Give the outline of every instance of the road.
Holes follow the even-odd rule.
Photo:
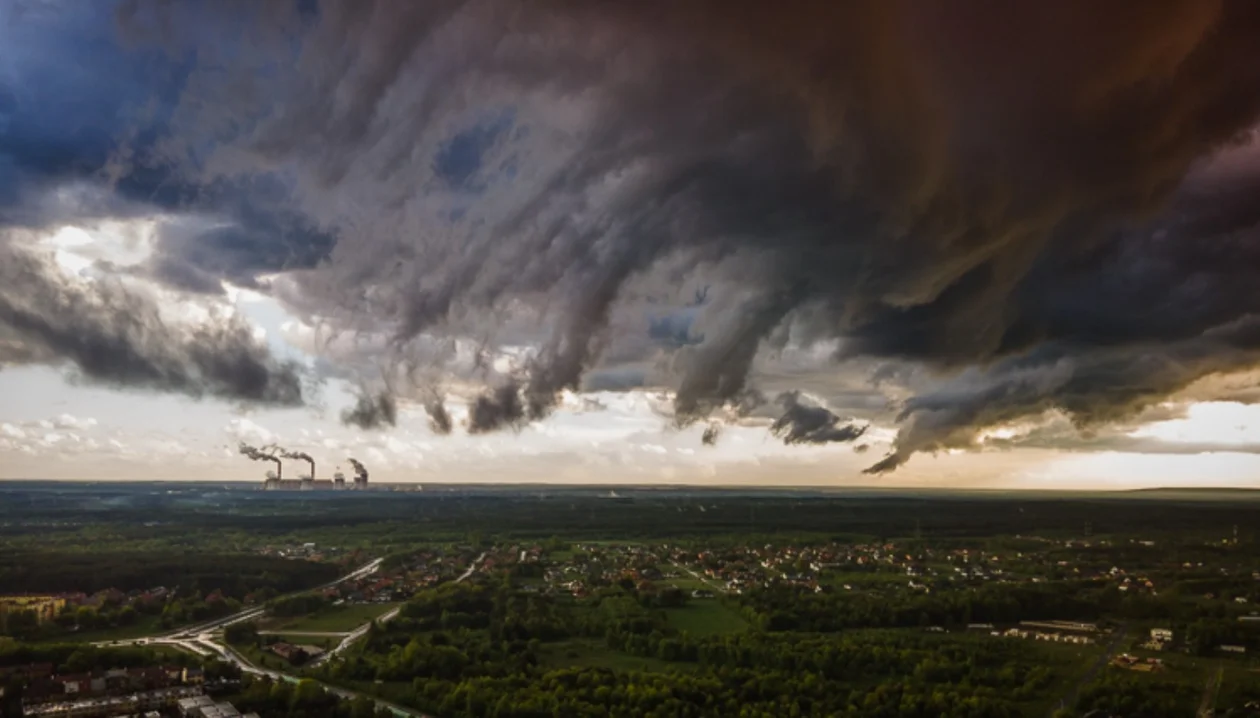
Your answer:
[[[1224,667],[1223,663],[1218,661],[1217,670],[1214,675],[1210,676],[1206,682],[1200,706],[1196,714],[1197,718],[1211,718],[1215,713],[1215,708],[1223,677],[1223,671]]]
[[[399,718],[433,718],[426,714],[365,694],[304,677],[300,678],[287,673],[256,666],[232,647],[207,642],[222,659],[238,666],[243,672],[267,677],[273,680],[294,683],[307,680],[317,683],[325,690],[341,698],[351,700],[362,696],[369,697],[379,708],[385,708]]]
[[[266,611],[261,608],[251,608],[230,616],[183,629],[164,635],[120,641],[103,642],[94,644],[100,646],[141,645],[171,645],[204,657],[215,655],[239,667],[243,672],[295,683],[304,680],[313,680],[326,690],[344,699],[353,699],[363,695],[400,718],[433,718],[424,714],[372,696],[332,685],[313,679],[256,666],[233,648],[219,642],[215,633],[227,626],[256,618]],[[343,577],[302,592],[321,590],[371,574],[378,569],[383,559],[377,558]],[[329,634],[346,636],[335,649],[319,657],[312,666],[342,651],[367,632],[371,625],[370,621],[348,634]],[[454,582],[462,582],[474,574],[487,554],[483,551]],[[387,622],[397,616],[401,607],[397,607],[378,618],[377,622]]]
[[[725,593],[725,587],[716,582],[711,580],[702,574],[685,565],[674,563],[673,566],[681,569],[692,575],[696,579],[720,593]]]
[[[311,665],[318,665],[341,653],[365,635],[372,625],[371,620],[348,634],[336,647],[315,659]],[[483,551],[469,566],[464,573],[455,579],[453,583],[460,583],[473,575],[488,553]],[[379,623],[387,623],[397,616],[402,606],[392,609],[375,620]]]
[[[100,642],[93,644],[99,646],[146,645],[153,643],[172,643],[191,650],[189,646],[180,644],[195,642],[195,640],[227,626],[257,618],[264,614],[265,609],[261,607],[253,607],[229,616],[176,630],[170,633],[157,636],[125,640]],[[321,585],[297,593],[317,591],[332,587],[344,582],[361,578],[378,570],[383,558],[377,558],[339,578]]]
[[[341,638],[346,636],[351,632],[343,631],[305,631],[283,630],[260,630],[258,635],[280,635],[310,637],[332,637]]]
[[[1054,712],[1060,708],[1074,706],[1077,701],[1081,689],[1090,682],[1105,665],[1109,662],[1128,634],[1128,625],[1120,627],[1112,636],[1102,653],[1094,663],[1077,681],[1056,707],[1048,714],[1052,716]]]

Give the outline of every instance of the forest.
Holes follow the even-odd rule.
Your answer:
[[[0,583],[8,593],[57,593],[68,592],[93,593],[110,588],[125,592],[163,587],[205,593],[215,591],[237,598],[262,590],[287,593],[333,579],[339,574],[339,567],[330,564],[286,559],[250,554],[222,554],[186,551],[114,551],[75,552],[64,551],[0,551]]]
[[[371,629],[361,652],[316,674],[323,679],[355,686],[383,680],[395,700],[443,716],[517,716],[588,715],[705,716],[712,715],[1017,716],[1045,695],[1057,678],[1046,657],[1022,644],[988,643],[964,637],[943,637],[920,633],[868,631],[843,635],[754,633],[744,635],[696,637],[670,627],[655,603],[622,587],[610,588],[587,601],[568,601],[518,592],[509,585],[447,585],[419,594],[393,623]],[[548,645],[578,638],[601,640],[610,651],[655,659],[670,669],[652,673],[550,666]]]

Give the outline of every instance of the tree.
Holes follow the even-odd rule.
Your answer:
[[[245,621],[228,625],[224,630],[224,637],[227,642],[231,644],[242,645],[256,645],[259,640],[258,626],[255,622],[249,621]]]

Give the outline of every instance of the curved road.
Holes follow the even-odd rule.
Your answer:
[[[427,715],[370,695],[332,685],[313,679],[256,666],[233,648],[217,641],[214,632],[233,624],[257,618],[266,611],[262,608],[251,608],[230,616],[183,629],[164,635],[127,640],[97,643],[92,645],[105,646],[165,644],[175,646],[203,657],[215,655],[237,666],[244,672],[294,683],[304,680],[313,680],[325,690],[345,699],[353,699],[363,695],[400,718],[433,718]],[[300,593],[324,589],[371,574],[378,569],[383,559],[377,558],[343,577]],[[337,647],[317,659],[312,666],[346,649],[365,634],[373,622],[369,621],[346,636]],[[483,551],[454,582],[459,583],[473,575],[487,554]],[[397,616],[400,610],[398,606],[376,620],[385,623]]]
[[[315,659],[311,665],[317,665],[342,652],[365,635],[373,622],[369,621],[348,634],[335,648]],[[484,552],[471,562],[465,572],[455,579],[453,583],[459,583],[470,577],[477,569],[488,553]],[[400,613],[401,606],[391,610],[375,620],[381,623],[385,623],[396,617]]]

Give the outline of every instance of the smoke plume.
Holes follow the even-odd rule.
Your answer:
[[[255,461],[270,461],[275,463],[277,478],[282,478],[282,464],[280,459],[274,455],[274,450],[260,449],[241,442],[239,445],[239,453]]]
[[[313,480],[316,476],[315,460],[307,453],[299,451],[292,451],[281,449],[280,452],[281,456],[288,459],[303,460],[309,463],[310,471],[310,475]]]
[[[362,463],[354,458],[348,458],[349,463],[352,465],[356,479],[366,482],[369,476],[367,469]]]

